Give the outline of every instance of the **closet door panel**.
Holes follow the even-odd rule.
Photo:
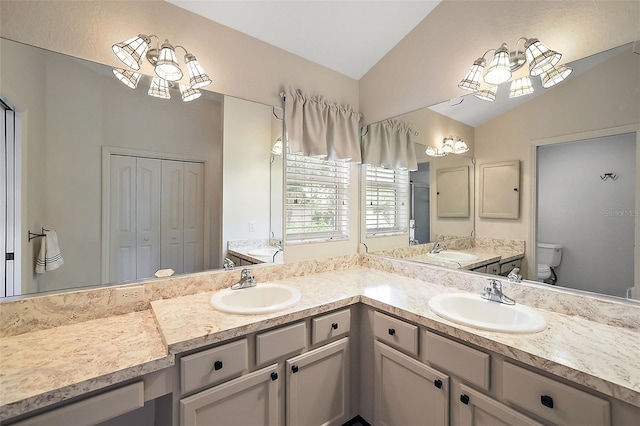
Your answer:
[[[112,155],[110,159],[110,175],[109,226],[110,232],[109,255],[109,282],[119,282],[133,280],[137,278],[136,264],[136,159],[131,157]]]
[[[201,271],[204,269],[204,163],[184,163],[184,272],[186,273]]]
[[[158,213],[160,209],[160,188],[161,164],[159,160],[146,158],[137,158],[137,173],[136,192],[137,206],[136,211],[137,223],[137,278],[152,277],[160,267],[160,217]]]
[[[161,264],[163,269],[171,268],[177,273],[184,273],[184,163],[180,161],[162,160],[162,202],[161,207],[162,237]]]

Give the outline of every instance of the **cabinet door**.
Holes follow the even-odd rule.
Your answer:
[[[348,421],[349,411],[348,337],[286,361],[287,381],[287,425],[296,426],[325,425],[340,425]]]
[[[278,384],[277,363],[268,367],[198,393],[180,401],[181,426],[205,426],[214,425],[237,426],[267,425],[278,426]]]
[[[161,211],[162,221],[162,250],[161,263],[163,269],[170,268],[178,274],[184,273],[184,205],[183,201],[184,197],[184,164],[182,161],[162,160],[162,206]]]
[[[533,426],[542,426],[541,424],[493,399],[464,385],[460,385],[461,393],[457,401],[459,413],[460,426],[508,426],[512,425]]]
[[[159,213],[160,209],[161,183],[161,160],[146,158],[136,158],[137,171],[136,176],[136,217],[137,239],[137,279],[152,277],[160,267],[160,245],[161,233]]]
[[[449,389],[449,377],[377,341],[374,342],[375,374],[374,404],[375,408],[375,425],[383,426],[414,425],[448,425]]]
[[[519,215],[519,205],[520,175],[519,160],[487,164],[480,164],[479,169],[480,182],[479,207],[479,216],[485,218],[512,219],[518,219]]]

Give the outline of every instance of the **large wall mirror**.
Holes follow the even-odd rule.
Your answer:
[[[502,102],[489,103],[468,95],[406,115],[414,128],[421,121],[414,116],[440,114],[461,128],[468,128],[471,151],[479,164],[518,159],[523,165],[521,180],[526,185],[520,201],[522,214],[516,219],[484,219],[475,214],[475,228],[478,236],[492,238],[494,232],[527,242],[525,252],[528,267],[522,271],[528,281],[541,283],[536,274],[539,257],[535,253],[539,242],[563,246],[561,263],[555,267],[556,277],[545,284],[625,298],[640,299],[638,289],[639,269],[638,190],[640,155],[637,147],[640,111],[640,55],[634,53],[632,43],[567,64],[574,70],[571,76],[562,83],[546,90],[541,87],[539,79],[534,79],[535,95],[506,100],[509,86],[498,88],[498,96],[505,96]],[[430,167],[441,167],[441,162],[456,158],[450,155],[430,161]],[[431,122],[430,128],[448,133],[453,132]],[[442,233],[431,231],[429,240]],[[430,137],[435,142],[444,135]]]
[[[177,274],[196,272],[221,267],[229,240],[266,240],[281,232],[281,214],[282,162],[271,155],[274,144],[282,135],[281,109],[204,90],[201,98],[184,103],[177,88],[171,88],[171,99],[159,99],[147,95],[150,77],[144,75],[134,91],[115,79],[110,67],[0,38],[2,57],[0,75],[0,91],[4,100],[14,106],[20,117],[18,136],[16,227],[19,231],[16,248],[16,280],[8,296],[138,280],[154,276],[157,270],[170,268]],[[55,270],[35,274],[35,266],[43,241],[43,229],[56,231],[64,264]]]

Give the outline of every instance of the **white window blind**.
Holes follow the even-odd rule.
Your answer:
[[[408,233],[408,213],[409,201],[408,193],[409,187],[408,180],[409,172],[405,170],[384,169],[384,168],[366,165],[366,228],[367,236],[374,236]]]
[[[286,154],[286,233],[288,241],[323,239],[336,239],[348,237],[348,205],[349,163],[323,160],[298,154]]]

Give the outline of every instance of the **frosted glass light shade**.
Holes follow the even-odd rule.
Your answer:
[[[174,48],[165,40],[161,47],[158,57],[157,63],[154,70],[157,76],[167,81],[177,81],[182,78],[183,74],[179,67],[176,57]]]
[[[189,83],[192,89],[196,89],[204,87],[212,83],[212,80],[208,76],[204,70],[196,59],[194,55],[187,53],[184,58],[188,73],[189,77]]]
[[[180,84],[179,86],[182,97],[183,102],[188,102],[199,98],[202,94],[199,90],[195,89],[184,84]]]
[[[116,78],[128,87],[135,90],[141,78],[141,74],[136,72],[122,69],[113,69],[113,72]]]
[[[511,84],[510,89],[509,98],[513,98],[530,94],[534,91],[531,80],[529,76],[525,76],[515,80]]]
[[[448,137],[450,138],[444,138],[443,141],[442,152],[447,153],[445,154],[452,153],[454,150],[454,141],[452,137]]]
[[[478,58],[474,63],[466,75],[463,79],[459,84],[458,87],[462,89],[474,92],[478,91],[480,86],[480,79],[484,70],[486,63],[485,58]]]
[[[455,143],[453,153],[457,154],[461,154],[465,153],[469,151],[469,147],[468,146],[465,142],[460,139],[458,139]]]
[[[563,81],[572,73],[572,69],[564,65],[557,67],[553,67],[552,69],[541,75],[541,79],[543,88],[549,88]]]
[[[428,146],[425,151],[425,154],[432,157],[442,157],[446,155],[446,153],[442,152],[435,148],[430,146]]]
[[[112,50],[123,63],[136,71],[140,69],[140,64],[142,59],[149,48],[150,44],[150,38],[141,34],[126,41],[112,45]]]
[[[497,88],[497,86],[493,86],[487,89],[484,89],[475,93],[474,96],[482,100],[493,102],[496,98]]]
[[[527,62],[529,63],[530,75],[537,76],[548,70],[548,66],[555,66],[561,59],[562,55],[559,53],[549,49],[537,39],[533,38],[528,40],[525,44],[525,54]]]
[[[158,77],[153,77],[152,82],[150,86],[148,91],[148,95],[156,97],[163,99],[170,99],[169,85],[167,81]]]
[[[492,85],[498,85],[510,79],[512,75],[509,56],[509,51],[504,43],[495,53],[491,63],[485,74],[484,79],[485,82]]]

